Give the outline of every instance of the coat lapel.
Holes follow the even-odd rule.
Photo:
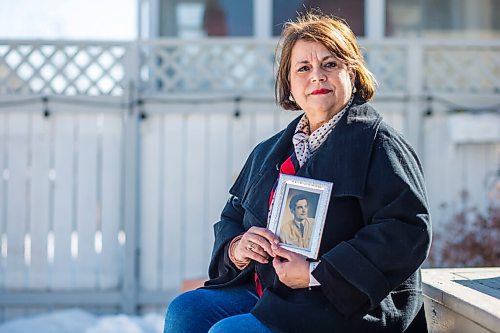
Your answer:
[[[298,170],[297,176],[333,182],[333,196],[351,196],[362,197],[373,144],[381,119],[380,115],[368,104],[358,99],[341,119],[329,137],[302,168]],[[292,138],[301,115],[288,125],[286,129],[276,136],[260,145],[255,152],[252,171],[245,175],[247,185],[245,190],[240,190],[244,198],[242,204],[245,209],[253,215],[256,220],[254,225],[267,226],[269,194],[279,174],[278,170],[279,166],[288,156],[292,143]]]
[[[373,144],[381,119],[380,115],[367,103],[352,106],[344,115],[328,138],[297,174],[299,176],[331,182],[333,182],[332,196],[351,196],[362,197],[364,192],[364,188]]]
[[[239,191],[243,199],[242,206],[257,219],[255,224],[265,227],[267,224],[269,197],[273,186],[279,175],[279,167],[283,161],[287,158],[292,144],[292,139],[296,126],[302,115],[302,114],[289,124],[285,130],[268,140],[259,145],[256,149],[252,163],[254,169],[242,178],[247,178],[246,189],[238,189],[234,187],[230,192],[237,195]]]

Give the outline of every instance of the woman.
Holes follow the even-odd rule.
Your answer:
[[[430,221],[421,166],[413,150],[401,136],[381,120],[380,116],[368,103],[375,91],[375,80],[366,67],[352,31],[340,20],[316,13],[308,13],[285,26],[281,39],[282,49],[277,75],[276,92],[277,101],[284,109],[305,111],[284,130],[258,145],[252,152],[230,192],[231,196],[222,213],[221,221],[215,224],[215,243],[209,270],[210,279],[204,288],[181,295],[169,305],[164,332],[426,332],[426,325],[422,302],[420,266],[426,257],[430,243]],[[303,256],[280,247],[278,238],[266,228],[269,205],[280,172],[334,183],[321,241],[318,262],[310,262]]]

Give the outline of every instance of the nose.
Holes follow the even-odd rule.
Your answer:
[[[312,70],[311,75],[311,81],[314,82],[322,82],[326,80],[326,76],[322,69],[320,68],[316,68]]]

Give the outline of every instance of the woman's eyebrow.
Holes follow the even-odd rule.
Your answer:
[[[336,59],[337,58],[333,55],[331,54],[329,55],[328,55],[322,58],[321,61],[324,61],[330,58]],[[307,60],[304,60],[296,62],[296,65],[301,64],[306,64],[311,63]]]
[[[296,65],[301,64],[307,64],[310,62],[307,60],[304,60],[296,62]]]

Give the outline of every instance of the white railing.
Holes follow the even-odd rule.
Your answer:
[[[0,41],[0,94],[39,94],[86,95],[122,95],[124,91],[124,59],[125,53],[128,48],[127,44],[94,42],[90,43],[75,43],[57,42],[43,43],[39,41],[13,42]]]
[[[248,93],[272,93],[274,82],[273,73],[277,40],[231,39],[206,39],[198,41],[166,40],[142,41],[125,43],[81,42],[0,41],[0,91],[1,95],[33,94],[96,95],[124,95],[127,81],[140,79],[143,94],[165,93],[220,92],[235,94]],[[415,93],[415,88],[419,86],[418,93],[466,93],[495,94],[500,91],[500,41],[469,42],[455,41],[387,40],[378,41],[360,40],[368,65],[380,82],[380,94],[406,93],[410,95]],[[411,82],[418,77],[420,82]]]
[[[256,143],[283,128],[295,114],[278,110],[272,99],[275,40],[214,40],[195,42],[169,40],[126,43],[20,42],[0,42],[0,274],[0,320],[50,307],[74,305],[89,307],[101,312],[122,310],[128,312],[164,305],[179,289],[183,280],[205,276],[212,243],[211,226],[217,219],[230,187],[250,150]],[[481,133],[473,138],[452,136],[457,119],[448,112],[459,108],[491,111],[498,110],[500,102],[500,42],[476,43],[464,48],[463,42],[362,41],[367,62],[379,81],[380,89],[374,103],[390,123],[408,136],[420,153],[426,173],[431,209],[436,227],[451,217],[461,202],[460,193],[467,189],[471,203],[481,208],[487,203],[498,179],[500,145],[498,136]],[[487,118],[475,117],[475,122],[491,123],[499,116],[490,112]]]

